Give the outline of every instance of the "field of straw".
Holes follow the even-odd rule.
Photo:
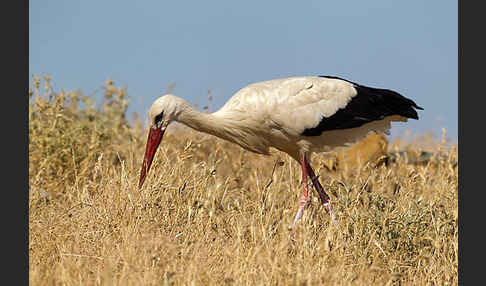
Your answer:
[[[312,163],[332,201],[339,221],[339,227],[333,225],[314,192],[311,205],[296,228],[294,238],[289,235],[288,227],[292,222],[302,190],[300,166],[286,155],[275,151],[273,156],[256,155],[217,138],[192,131],[182,126],[174,126],[167,131],[143,188],[138,191],[137,186],[147,133],[137,116],[129,122],[126,112],[129,102],[126,90],[116,87],[112,81],[105,83],[103,103],[94,104],[92,98],[79,92],[53,91],[50,78],[35,78],[29,97],[29,285],[458,285],[458,195],[457,145],[445,147],[444,142],[390,142],[386,152],[404,151],[398,156],[358,163],[356,168],[342,168],[328,155],[314,155]],[[411,159],[425,150],[429,156],[421,161]]]

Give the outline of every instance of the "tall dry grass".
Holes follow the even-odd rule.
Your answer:
[[[375,167],[369,165],[352,170],[328,172],[324,155],[315,156],[312,163],[332,198],[339,221],[339,228],[334,226],[314,195],[312,204],[297,227],[294,239],[290,238],[288,228],[295,214],[301,190],[299,165],[287,156],[277,152],[270,157],[253,154],[227,142],[177,126],[167,131],[142,190],[136,188],[147,133],[138,122],[126,122],[127,92],[107,81],[103,104],[95,106],[91,97],[75,92],[52,92],[48,78],[43,89],[39,78],[33,85],[29,110],[29,279],[32,285],[456,285],[458,275],[457,146],[447,149],[437,141],[432,157],[422,164],[411,164],[405,156]],[[409,152],[421,151],[410,144]]]

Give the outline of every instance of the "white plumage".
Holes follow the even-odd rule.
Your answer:
[[[307,176],[310,176],[326,209],[333,216],[328,197],[321,186],[308,162],[313,152],[329,151],[335,147],[351,144],[363,138],[370,132],[381,132],[388,133],[391,121],[405,121],[409,118],[419,119],[414,108],[421,109],[414,102],[393,91],[362,86],[346,80],[334,77],[312,76],[308,77],[295,77],[271,80],[251,84],[241,89],[219,110],[211,114],[198,112],[185,100],[170,94],[157,98],[149,110],[150,130],[145,157],[143,163],[139,186],[141,187],[152,161],[153,157],[167,126],[174,121],[182,123],[196,130],[208,133],[235,143],[250,151],[268,155],[270,147],[283,151],[301,163],[304,183],[304,192],[293,227],[301,216],[307,203]]]

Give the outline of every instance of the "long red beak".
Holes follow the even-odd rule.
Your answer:
[[[144,182],[146,176],[149,170],[158,147],[164,135],[165,129],[159,128],[156,129],[150,128],[146,145],[146,149],[142,166],[138,188],[140,189]]]

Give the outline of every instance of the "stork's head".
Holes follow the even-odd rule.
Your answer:
[[[149,124],[150,128],[146,145],[146,149],[142,166],[139,183],[139,188],[141,188],[152,163],[155,154],[159,145],[162,140],[165,131],[168,125],[173,121],[177,121],[180,114],[187,105],[187,102],[182,99],[170,94],[168,94],[157,98],[149,109]]]
[[[184,108],[187,103],[186,101],[182,99],[171,94],[167,94],[162,96],[155,100],[149,110],[149,119],[150,125],[152,129],[160,128],[165,129],[173,120],[177,121],[179,115]]]

